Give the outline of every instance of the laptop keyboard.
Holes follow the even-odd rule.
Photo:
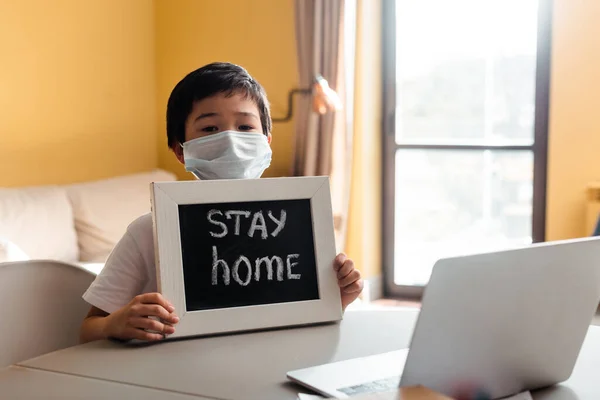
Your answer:
[[[338,391],[343,393],[349,396],[354,396],[359,394],[368,393],[372,393],[390,391],[399,387],[400,377],[394,376],[369,382],[353,386],[342,388],[337,389]]]

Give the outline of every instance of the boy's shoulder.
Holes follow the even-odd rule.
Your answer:
[[[127,232],[135,238],[145,238],[149,236],[152,237],[153,235],[153,221],[151,213],[147,213],[139,217],[129,224],[127,228]]]

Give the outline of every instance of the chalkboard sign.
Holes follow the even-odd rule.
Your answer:
[[[319,295],[310,203],[310,199],[295,200],[179,205],[179,218],[182,252],[186,311],[268,304],[318,299]]]
[[[151,188],[158,289],[175,307],[180,320],[172,337],[177,337],[259,329],[340,320],[342,315],[340,293],[333,265],[335,247],[328,177],[299,177],[269,179],[168,182],[153,183]]]

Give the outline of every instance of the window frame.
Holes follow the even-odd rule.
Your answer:
[[[426,150],[463,150],[532,151],[534,160],[532,216],[532,239],[534,243],[546,241],[546,202],[549,106],[552,32],[552,0],[539,0],[537,22],[537,43],[535,87],[534,140],[532,145],[465,145],[443,144],[397,144],[396,139],[395,113],[396,103],[396,31],[395,27],[396,5],[395,0],[382,0],[382,94],[383,98],[382,139],[382,186],[383,190],[382,201],[382,235],[383,293],[385,297],[421,298],[425,286],[411,286],[395,285],[394,278],[395,256],[394,252],[395,240],[394,232],[395,218],[395,155],[397,150],[413,149]]]

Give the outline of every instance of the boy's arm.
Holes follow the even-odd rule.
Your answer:
[[[105,333],[106,318],[109,314],[94,306],[92,306],[82,324],[80,331],[80,342],[85,343],[96,340],[108,339]]]
[[[131,302],[113,313],[109,314],[96,307],[92,307],[83,322],[80,331],[80,342],[85,343],[91,341],[112,338],[125,340],[136,339],[150,341],[161,340],[165,334],[172,334],[175,330],[173,325],[180,321],[174,313],[174,308],[160,293],[147,293],[135,297]],[[160,320],[151,319],[147,317],[156,317]],[[158,333],[147,332],[148,329]]]
[[[148,306],[162,307],[162,313],[168,316],[166,309],[168,302],[162,302],[162,296],[158,295],[153,298],[143,298],[145,305],[139,298],[149,280],[150,276],[155,274],[154,266],[147,257],[147,253],[153,253],[152,222],[150,214],[139,218],[130,225],[109,256],[104,267],[94,281],[83,295],[83,299],[92,306],[87,316],[81,325],[80,338],[83,342],[111,337],[124,339],[138,337],[145,333],[144,329],[152,329],[159,328],[146,316],[161,314],[158,310],[147,310]],[[140,308],[145,308],[146,315],[139,315]],[[125,328],[131,325],[135,326],[129,330]],[[162,328],[157,331],[163,332]]]
[[[363,283],[360,272],[356,269],[352,260],[348,258],[344,253],[340,253],[334,260],[334,269],[336,272],[341,294],[342,306],[343,310],[355,300],[358,298],[363,289]]]

